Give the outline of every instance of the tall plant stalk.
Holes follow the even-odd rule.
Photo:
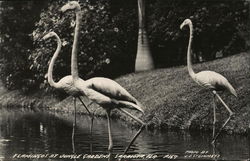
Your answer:
[[[135,65],[135,70],[136,72],[143,71],[147,70],[154,69],[154,64],[148,40],[148,38],[146,30],[145,15],[145,0],[138,0],[138,12],[139,24],[138,41],[136,58]]]

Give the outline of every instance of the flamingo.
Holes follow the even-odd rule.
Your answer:
[[[92,131],[93,117],[88,109],[84,103],[81,99],[80,96],[83,96],[75,87],[73,84],[72,76],[70,75],[64,77],[57,82],[56,83],[53,79],[53,67],[56,60],[61,50],[62,43],[61,40],[58,35],[54,32],[49,32],[49,33],[45,35],[42,39],[45,40],[50,38],[55,37],[57,41],[57,48],[53,56],[49,65],[48,72],[48,81],[50,85],[51,86],[57,89],[59,89],[63,90],[68,94],[72,96],[73,96],[74,104],[74,118],[72,136],[72,140],[74,139],[74,135],[76,123],[76,98],[78,98],[89,114],[92,118],[92,122],[91,124],[90,131],[92,134]]]
[[[220,91],[228,91],[237,98],[237,93],[233,87],[225,77],[220,74],[213,71],[202,71],[198,73],[195,73],[192,68],[191,55],[191,46],[193,35],[193,27],[191,19],[187,19],[180,25],[180,29],[187,25],[189,26],[190,32],[189,42],[187,52],[187,66],[189,74],[193,80],[201,86],[211,90],[214,96],[213,99],[213,111],[214,115],[213,128],[213,136],[212,143],[214,143],[218,136],[234,114],[234,113],[226,104],[222,99],[217,92]],[[215,135],[216,114],[216,105],[215,100],[216,96],[224,106],[229,113],[229,117],[228,118],[224,123],[217,134]]]
[[[145,127],[145,123],[141,120],[135,116],[123,109],[126,108],[139,111],[143,113],[142,104],[129,93],[129,92],[116,82],[110,79],[101,77],[97,77],[86,80],[86,81],[78,77],[77,57],[78,47],[79,32],[82,15],[81,14],[81,8],[78,2],[72,1],[63,6],[61,9],[62,12],[65,12],[69,10],[73,10],[76,15],[76,22],[74,38],[71,61],[72,62],[71,67],[72,76],[74,85],[78,90],[82,94],[87,96],[91,101],[103,107],[106,112],[107,120],[108,124],[109,142],[108,151],[111,152],[113,147],[113,144],[111,130],[111,122],[110,118],[111,110],[115,108],[124,113],[142,125],[131,141],[124,153],[126,153],[130,146]]]

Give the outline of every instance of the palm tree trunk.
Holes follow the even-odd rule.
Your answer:
[[[151,70],[149,69],[154,69],[154,64],[151,52],[150,53],[150,49],[147,34],[145,24],[145,0],[138,0],[138,10],[139,24],[138,43],[137,48],[137,52],[135,64],[135,70],[136,72],[140,71]]]

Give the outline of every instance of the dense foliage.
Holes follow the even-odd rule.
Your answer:
[[[192,48],[195,62],[212,60],[217,57],[231,55],[243,50],[245,50],[245,40],[248,37],[243,37],[242,34],[247,27],[247,21],[249,21],[249,3],[241,0],[230,1],[226,0],[215,1],[203,0],[188,0],[190,1],[182,0],[160,0],[156,1],[152,0],[147,9],[148,13],[148,26],[151,43],[154,52],[153,54],[158,62],[158,66],[171,66],[181,64],[185,64],[186,54],[186,50],[189,34],[188,30],[181,31],[179,27],[182,22],[188,17],[192,20],[194,28],[194,36]],[[249,26],[248,31],[249,33]]]
[[[40,12],[40,8],[45,4],[37,1],[26,1],[21,3],[18,1],[2,1],[0,4],[0,54],[0,75],[2,80],[6,87],[11,88],[23,88],[25,91],[35,83],[31,80],[32,74],[30,70],[28,64],[28,57],[31,53],[32,47],[32,40],[29,35],[34,28],[34,23],[38,20]]]
[[[215,1],[203,0],[146,0],[146,8],[147,26],[151,48],[155,61],[156,67],[164,67],[185,64],[186,54],[186,50],[188,39],[188,30],[180,31],[179,26],[185,18],[190,18],[194,24],[194,42],[193,44],[194,60],[199,61],[205,61],[214,59],[220,56],[225,56],[238,53],[246,48],[244,33],[248,32],[247,23],[249,12],[249,3],[244,0],[229,1],[225,0]],[[42,42],[41,37],[48,32],[53,30],[59,35],[62,40],[63,44],[62,50],[55,65],[54,72],[54,79],[58,79],[70,74],[70,60],[73,37],[75,15],[71,12],[63,14],[59,11],[60,7],[64,5],[66,1],[60,0],[54,1],[48,0],[41,3],[44,5],[35,5],[35,1],[31,1],[29,6],[24,3],[19,3],[22,8],[18,10],[1,7],[1,19],[0,24],[6,28],[1,27],[1,42],[0,46],[1,54],[0,60],[1,68],[1,77],[8,87],[15,87],[19,88],[23,85],[27,87],[26,81],[33,85],[48,89],[48,84],[45,80],[49,61],[56,48],[56,43],[54,39]],[[81,0],[80,3],[82,8],[83,16],[80,35],[80,47],[78,55],[78,63],[80,76],[85,79],[93,76],[100,76],[115,77],[133,71],[136,51],[138,26],[137,8],[137,4],[136,0],[100,0],[96,1],[88,0]],[[19,4],[12,2],[4,4],[11,7],[15,5]],[[33,44],[27,35],[31,33]],[[16,21],[8,21],[10,17]],[[21,22],[26,20],[28,23]]]

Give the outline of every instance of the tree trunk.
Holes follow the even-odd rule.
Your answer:
[[[154,69],[154,64],[151,52],[150,53],[150,49],[147,34],[145,24],[145,0],[138,0],[138,10],[139,24],[138,43],[137,48],[137,52],[135,64],[135,70],[136,72],[143,71],[147,70]]]

